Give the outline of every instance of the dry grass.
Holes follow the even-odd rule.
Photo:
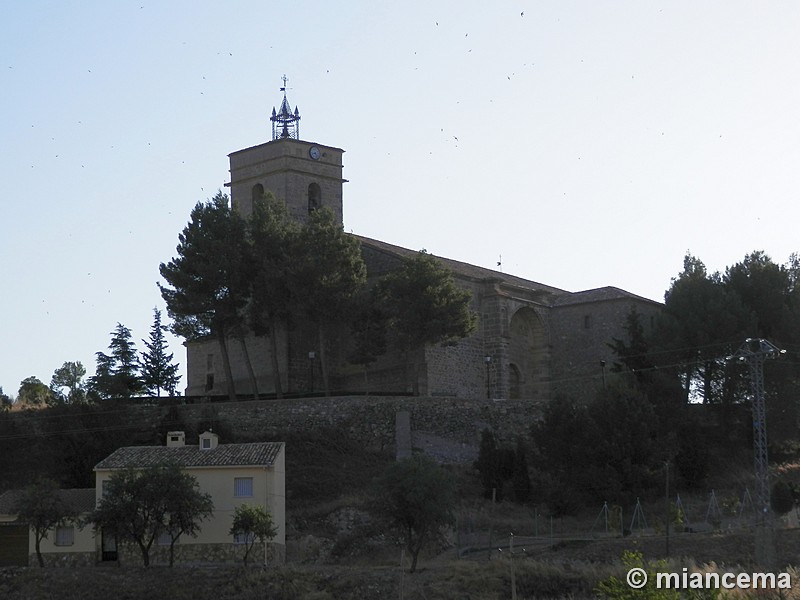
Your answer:
[[[663,555],[663,540],[650,538],[603,540],[576,545],[566,544],[531,557],[518,553],[512,560],[507,553],[495,553],[491,562],[485,558],[454,560],[452,549],[438,558],[427,558],[417,573],[409,574],[396,566],[345,565],[304,566],[296,565],[266,569],[234,567],[184,568],[100,568],[66,569],[14,568],[0,570],[0,597],[4,600],[106,600],[112,591],[116,600],[164,599],[185,600],[355,600],[400,598],[404,600],[491,600],[511,597],[512,574],[519,600],[570,598],[574,600],[594,598],[597,584],[611,576],[624,577],[626,570],[619,559],[625,549],[642,552],[647,561],[660,560]],[[711,559],[671,558],[664,565],[664,570],[680,573],[685,566],[690,572],[705,573],[751,572],[755,570],[751,562],[737,563],[735,557],[743,555],[741,548],[752,545],[751,533],[687,535],[674,539],[673,556],[715,556]],[[777,543],[780,555],[790,563],[800,556],[800,531],[779,532]],[[718,598],[769,600],[773,598],[800,599],[800,590],[779,594],[733,590]],[[800,573],[790,566],[793,581],[799,581]]]

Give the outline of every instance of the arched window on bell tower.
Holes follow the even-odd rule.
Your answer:
[[[265,190],[263,184],[257,183],[252,188],[252,201],[255,205],[255,202],[262,199],[264,195]]]
[[[319,208],[322,204],[321,191],[320,186],[316,183],[311,183],[308,188],[308,213],[310,214]]]

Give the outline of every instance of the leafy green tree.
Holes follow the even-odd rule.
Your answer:
[[[795,505],[795,498],[791,487],[784,480],[779,480],[773,485],[770,496],[770,502],[772,510],[779,515],[783,515],[789,512]]]
[[[513,500],[518,503],[524,503],[530,499],[531,491],[531,484],[528,469],[526,448],[522,438],[518,438],[515,448],[498,445],[493,433],[489,429],[482,431],[478,459],[472,464],[479,473],[483,489],[483,496],[487,499],[494,499],[499,502],[503,501],[507,496],[507,492],[513,494]]]
[[[412,258],[405,260],[402,267],[383,277],[379,284],[379,293],[396,346],[408,356],[414,356],[413,363],[412,386],[415,393],[419,394],[419,355],[427,345],[452,343],[470,334],[475,329],[476,317],[470,310],[471,293],[456,285],[451,272],[436,259],[423,250]]]
[[[89,378],[87,386],[88,395],[92,401],[110,398],[115,394],[116,384],[113,376],[114,362],[113,357],[102,352],[95,353],[96,361],[95,374]]]
[[[684,258],[684,270],[673,282],[666,295],[665,306],[651,341],[652,349],[659,375],[672,372],[676,364],[680,365],[679,379],[683,382],[684,400],[722,404],[723,429],[728,429],[734,418],[732,405],[748,401],[750,392],[745,368],[737,361],[725,360],[727,356],[733,355],[747,337],[764,337],[781,347],[792,349],[800,340],[800,258],[794,254],[786,265],[777,265],[762,251],[747,254],[742,261],[727,268],[723,274],[709,274],[698,258],[688,255]],[[800,368],[797,361],[783,358],[765,363],[765,380],[767,396],[768,423],[771,441],[789,439],[795,436],[795,424],[800,410],[795,400],[800,379]],[[663,419],[664,410],[658,412]]]
[[[2,386],[0,386],[0,412],[8,411],[13,406],[13,402],[12,398],[4,393],[3,392]]]
[[[236,396],[228,349],[228,337],[242,326],[243,312],[249,293],[249,284],[246,279],[245,261],[247,257],[244,221],[237,212],[231,209],[228,196],[220,191],[208,202],[198,203],[191,212],[190,221],[179,235],[178,256],[167,263],[161,263],[159,270],[167,285],[158,284],[170,316],[173,320],[172,331],[187,340],[194,340],[211,335],[215,336],[219,344],[225,372],[228,397],[233,400]]]
[[[162,389],[171,396],[175,394],[175,389],[180,379],[178,373],[179,365],[173,362],[173,354],[168,352],[168,344],[164,334],[168,327],[161,325],[161,310],[154,308],[154,318],[150,333],[149,340],[142,340],[146,350],[140,354],[140,368],[142,384],[150,393],[155,392],[156,396],[160,398]]]
[[[744,260],[726,269],[723,281],[727,288],[739,298],[746,314],[739,344],[747,337],[767,338],[780,347],[791,350],[800,343],[800,289],[797,285],[797,255],[792,256],[787,265],[777,265],[764,252],[757,251],[745,256]],[[796,426],[799,410],[797,399],[800,383],[800,367],[797,361],[784,357],[769,361],[764,365],[764,378],[767,397],[767,420],[771,442],[796,439]],[[737,401],[749,397],[749,386],[742,380],[745,369],[737,371],[740,377],[733,399]]]
[[[505,476],[499,449],[495,436],[490,430],[484,429],[481,434],[481,439],[479,447],[479,455],[473,466],[478,470],[483,489],[483,497],[488,499],[494,498],[501,502],[503,494],[503,483]]]
[[[454,523],[455,483],[450,474],[425,455],[418,454],[402,460],[390,466],[378,482],[378,496],[377,507],[400,531],[412,560],[410,571],[415,572],[420,552],[427,542],[431,541],[444,527]]]
[[[71,362],[67,361],[60,367],[56,369],[51,379],[50,387],[55,397],[66,403],[75,404],[86,402],[86,391],[83,379],[86,374],[86,370],[80,361]]]
[[[532,491],[527,458],[527,447],[522,437],[518,437],[514,452],[513,470],[511,478],[513,486],[515,503],[522,504],[530,500]]]
[[[684,429],[689,416],[686,410],[679,373],[671,365],[664,368],[658,368],[660,356],[652,351],[653,337],[646,334],[642,321],[642,315],[633,307],[627,315],[623,328],[626,334],[623,338],[613,338],[608,345],[613,351],[618,359],[614,361],[611,371],[616,374],[614,378],[622,380],[640,392],[653,407],[664,429],[663,433],[675,432]],[[668,361],[662,364],[670,365]]]
[[[252,287],[247,313],[249,317],[249,323],[255,335],[269,337],[271,346],[271,367],[275,388],[276,397],[281,398],[283,393],[279,371],[277,337],[280,324],[287,324],[291,318],[292,296],[289,278],[293,261],[292,251],[298,231],[296,223],[289,217],[285,204],[277,201],[272,194],[268,193],[253,202],[253,210],[249,223],[249,237],[252,260],[249,264],[252,271],[249,277]]]
[[[16,503],[17,522],[28,524],[33,531],[35,542],[35,550],[40,568],[45,566],[40,547],[42,540],[48,537],[50,531],[77,518],[77,514],[66,505],[61,498],[58,486],[54,481],[47,479],[41,479],[24,489]]]
[[[361,252],[360,244],[356,238],[345,233],[342,226],[328,208],[320,208],[312,213],[297,235],[291,281],[293,296],[302,316],[315,326],[324,388],[326,395],[330,394],[328,367],[329,334],[334,326],[349,321],[355,307],[355,300],[366,282],[366,269]]]
[[[350,363],[364,366],[365,394],[369,394],[369,381],[368,374],[370,365],[378,360],[387,350],[387,327],[386,316],[372,294],[362,293],[356,301],[356,308],[351,325],[351,331],[354,347],[348,357]]]
[[[792,291],[790,274],[787,268],[775,263],[763,251],[756,251],[745,256],[744,260],[727,268],[722,280],[724,285],[738,296],[746,312],[746,319],[743,325],[743,337],[757,337],[777,340],[783,338],[793,316],[788,300]]]
[[[18,403],[27,407],[42,407],[50,404],[53,400],[53,394],[49,387],[33,375],[23,380],[20,385],[17,396]]]
[[[136,349],[132,339],[131,330],[118,322],[111,334],[111,340],[109,345],[110,355],[100,352],[96,353],[96,366],[95,375],[89,379],[89,390],[96,396],[100,398],[126,398],[139,394],[144,391],[139,372],[140,368]]]
[[[652,405],[637,388],[622,380],[615,379],[592,400],[585,404],[562,398],[553,399],[545,405],[542,420],[532,430],[533,441],[536,446],[536,468],[556,484],[549,488],[552,495],[547,500],[552,509],[571,510],[582,503],[609,501],[622,502],[645,494],[657,483],[653,475],[674,451],[670,436],[663,435],[658,418]]]
[[[597,399],[589,404],[587,416],[591,424],[582,438],[573,439],[571,443],[585,443],[590,450],[590,456],[584,466],[586,478],[584,484],[593,494],[596,500],[615,499],[630,500],[638,495],[643,495],[654,486],[653,474],[671,450],[664,439],[657,443],[660,427],[651,403],[636,389],[621,382],[615,383],[599,393]]]
[[[200,531],[200,523],[213,515],[214,507],[210,494],[201,493],[194,477],[178,467],[168,466],[161,471],[161,484],[166,501],[165,510],[166,515],[165,530],[170,537],[169,558],[169,565],[174,566],[174,547],[181,535],[196,537]]]
[[[243,561],[246,566],[248,557],[257,541],[264,543],[266,553],[266,543],[276,535],[278,530],[269,511],[264,506],[243,504],[235,507],[230,534],[239,539],[244,546],[245,550]]]
[[[698,397],[705,403],[732,402],[733,383],[731,370],[723,358],[733,353],[743,337],[742,330],[744,311],[739,298],[726,287],[719,273],[708,274],[704,264],[697,258],[687,254],[684,260],[684,270],[673,282],[665,297],[665,307],[659,320],[655,346],[665,364],[682,364],[681,378],[684,384],[684,397],[686,402]]]
[[[612,338],[611,342],[607,344],[614,352],[619,359],[612,367],[612,372],[630,372],[641,382],[647,380],[650,376],[653,366],[650,360],[648,343],[645,334],[640,315],[634,306],[626,316],[623,327],[628,339]]]
[[[542,419],[531,427],[531,437],[536,449],[536,467],[546,475],[544,487],[547,491],[546,500],[556,515],[568,514],[576,507],[590,500],[588,490],[584,489],[583,480],[594,468],[591,452],[587,445],[594,425],[590,420],[586,406],[568,398],[555,398],[544,405]]]
[[[115,535],[118,541],[134,543],[139,547],[145,568],[150,565],[150,551],[153,544],[163,533],[171,535],[170,561],[172,565],[174,544],[180,535],[185,534],[196,537],[202,521],[210,517],[213,512],[213,504],[209,495],[201,492],[195,478],[173,463],[138,469],[130,468],[114,472],[108,481],[106,492],[90,518],[96,529]]]

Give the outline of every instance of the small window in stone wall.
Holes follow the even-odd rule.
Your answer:
[[[584,329],[591,329],[592,327],[592,319],[591,315],[584,315],[583,320],[583,325]]]
[[[206,375],[206,378],[205,391],[211,391],[214,387],[214,374],[210,373]]]
[[[321,207],[322,201],[321,194],[321,190],[320,186],[316,183],[311,183],[308,188],[308,213],[310,214],[316,210]]]
[[[55,545],[58,546],[72,546],[74,543],[74,526],[62,526],[56,528]]]
[[[263,185],[259,183],[253,186],[252,191],[252,199],[253,203],[263,198],[265,191]]]

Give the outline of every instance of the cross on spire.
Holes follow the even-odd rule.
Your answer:
[[[280,107],[277,113],[274,107],[270,119],[272,123],[272,140],[288,138],[299,139],[299,124],[300,116],[297,106],[292,113],[286,94],[288,77],[284,74],[282,78],[283,85],[280,89],[284,95]]]

